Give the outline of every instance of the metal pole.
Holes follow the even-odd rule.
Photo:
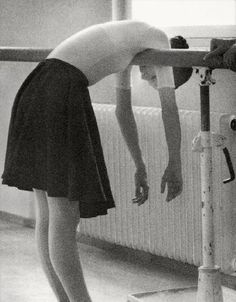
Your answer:
[[[130,0],[113,0],[112,3],[112,19],[115,20],[119,20],[128,19],[131,17],[131,13],[132,1]]]
[[[201,204],[202,208],[202,245],[203,265],[199,269],[198,287],[197,298],[197,302],[223,302],[223,297],[220,276],[220,268],[215,265],[214,252],[215,248],[214,243],[214,224],[213,215],[214,211],[213,204],[212,179],[212,135],[210,129],[210,104],[209,87],[211,84],[211,73],[206,69],[205,81],[202,81],[200,85],[201,113],[201,131],[200,135],[202,151],[200,156],[201,168],[201,196],[202,200]]]
[[[203,255],[203,266],[209,268],[214,268],[214,235],[213,212],[213,205],[212,182],[212,146],[211,142],[210,121],[210,110],[209,89],[209,85],[200,85],[201,111],[201,142],[203,149],[203,151],[200,156],[201,162],[201,192],[202,204],[201,202],[202,210],[202,233]]]
[[[121,100],[130,100],[131,98],[131,86],[130,75],[131,67],[129,67],[129,68],[122,72],[116,74],[116,97],[118,101]],[[121,20],[130,19],[131,17],[131,13],[132,1],[130,0],[113,0],[112,3],[112,20]]]

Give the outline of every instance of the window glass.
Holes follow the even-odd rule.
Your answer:
[[[155,26],[160,27],[187,26],[197,26],[206,25],[206,26],[232,25],[236,25],[236,0],[133,0],[132,5],[132,18],[141,20],[149,23]]]

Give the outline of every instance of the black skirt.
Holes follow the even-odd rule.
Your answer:
[[[49,197],[66,197],[72,201],[78,201],[80,205],[80,217],[87,218],[107,214],[107,209],[115,207],[107,172],[96,119],[91,102],[88,89],[88,80],[80,70],[70,64],[53,58],[44,60],[36,66],[23,83],[17,94],[13,105],[9,129],[4,171],[2,176],[3,184],[16,187],[21,190],[33,191],[33,188],[46,191]]]

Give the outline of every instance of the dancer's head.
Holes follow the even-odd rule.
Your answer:
[[[174,78],[175,84],[175,89],[176,89],[188,81],[192,74],[193,69],[190,67],[173,67]],[[189,46],[186,40],[181,36],[176,36],[170,39],[171,48],[176,49],[188,49],[189,47]]]

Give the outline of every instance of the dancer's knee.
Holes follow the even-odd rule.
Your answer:
[[[73,270],[76,265],[73,261],[77,254],[76,231],[79,220],[78,206],[70,203],[66,199],[62,198],[49,198],[49,250],[50,258],[55,269],[56,269],[57,273],[65,275]]]
[[[48,197],[49,211],[49,245],[52,256],[56,254],[53,252],[60,248],[60,253],[64,253],[66,248],[70,249],[70,247],[75,247],[76,243],[76,233],[77,227],[79,220],[79,207],[78,202],[72,202],[65,198],[60,198]]]

